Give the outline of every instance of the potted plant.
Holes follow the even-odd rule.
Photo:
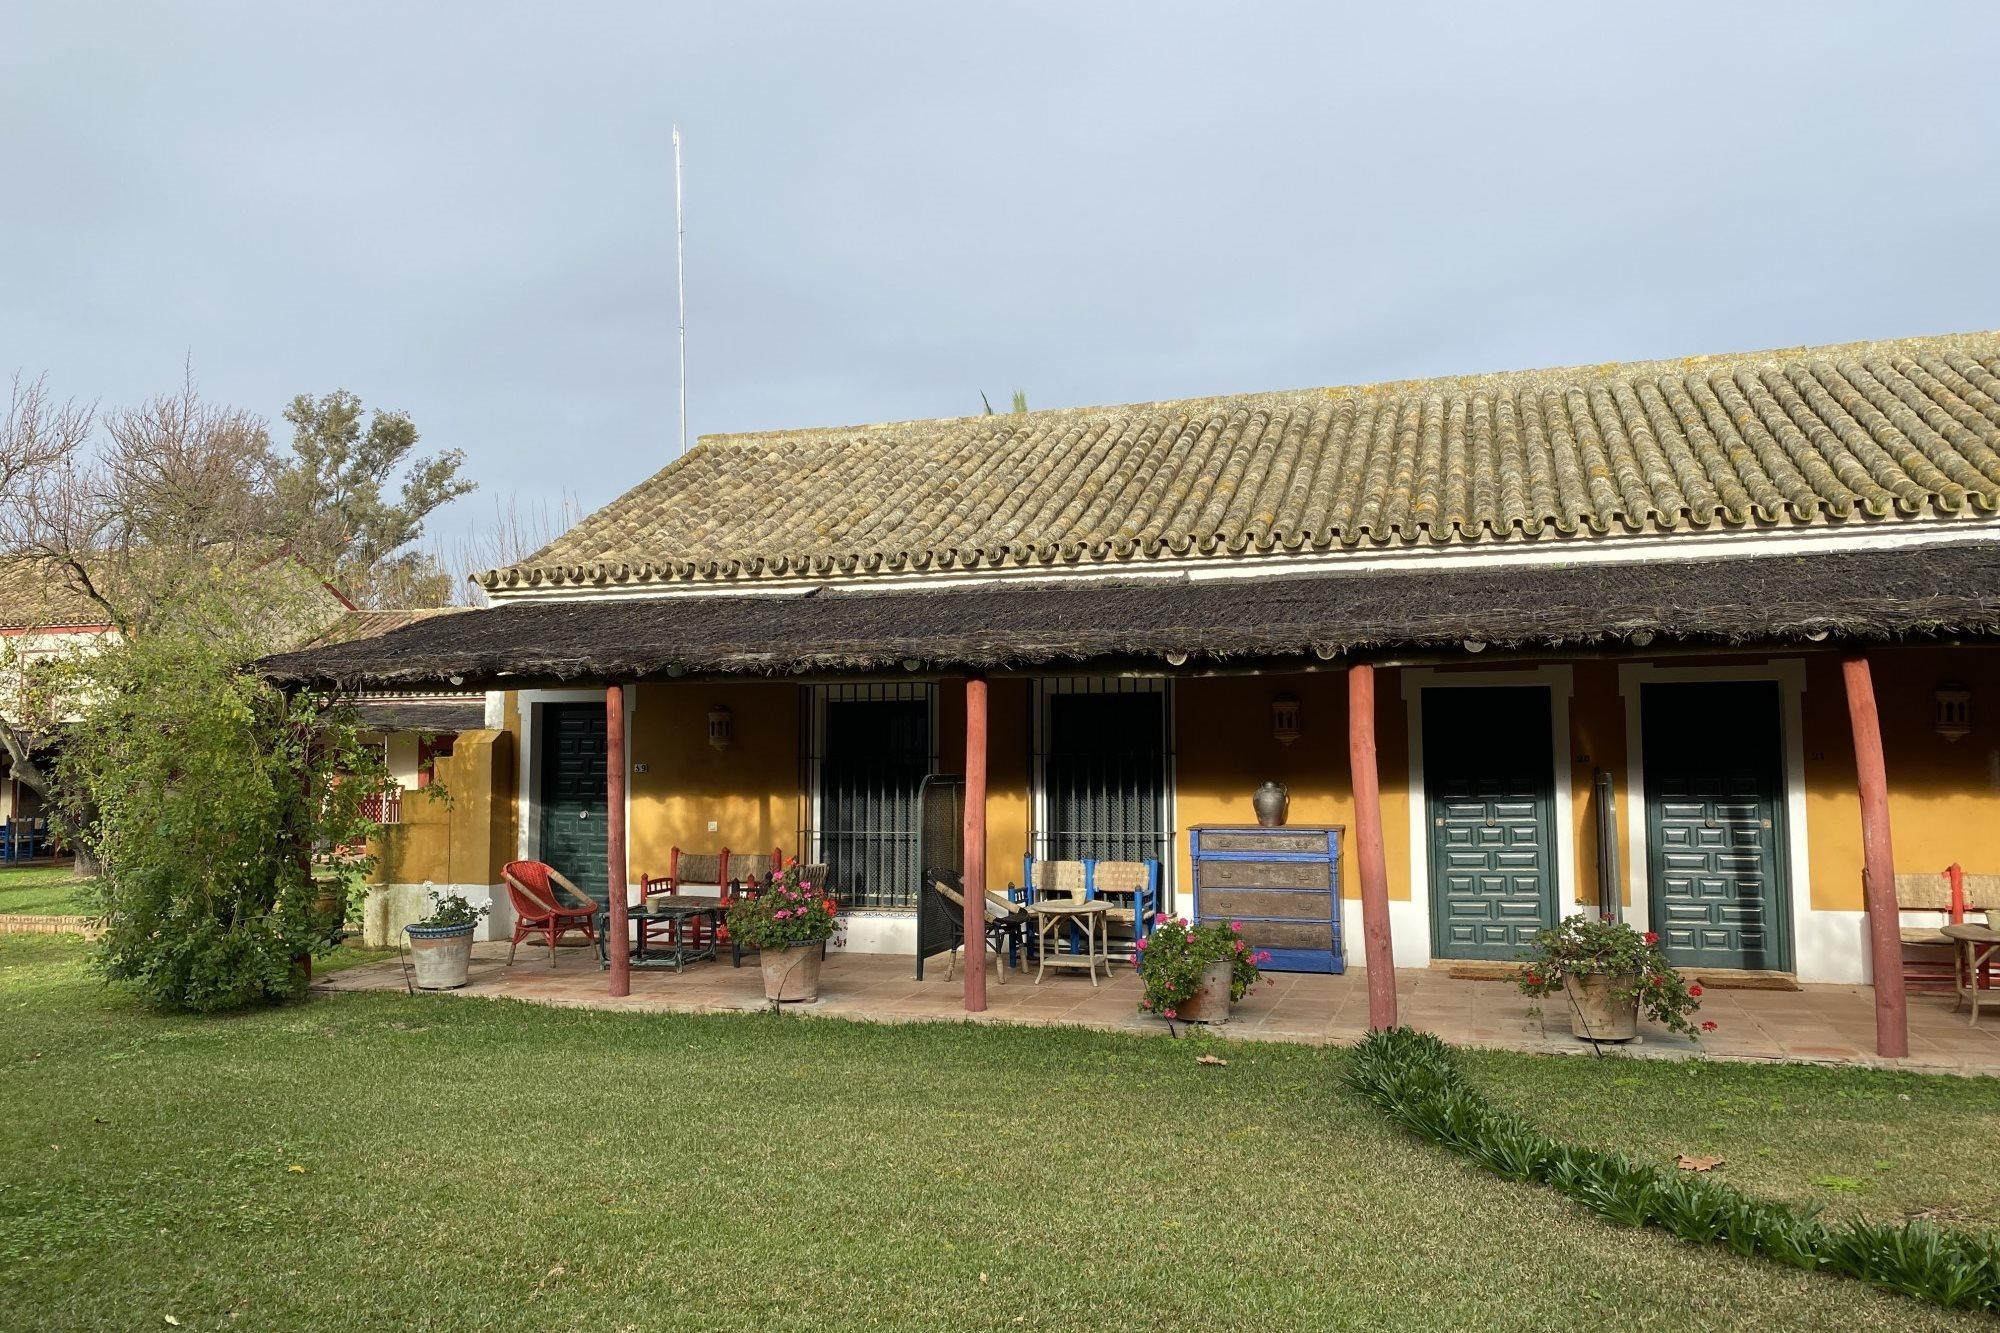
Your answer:
[[[1524,993],[1541,998],[1560,991],[1566,996],[1574,1036],[1595,1042],[1632,1040],[1641,1011],[1672,1031],[1694,1037],[1717,1026],[1713,1021],[1694,1021],[1702,987],[1689,984],[1667,960],[1655,932],[1642,933],[1605,915],[1597,919],[1579,913],[1537,933],[1534,954],[1517,982]]]
[[[1135,944],[1134,963],[1145,990],[1139,1008],[1170,1020],[1216,1024],[1226,1022],[1231,1004],[1242,997],[1259,976],[1259,964],[1270,960],[1268,951],[1250,949],[1237,922],[1191,925],[1187,920],[1158,914],[1151,934]]]
[[[821,886],[804,879],[796,859],[762,888],[734,896],[725,916],[728,938],[758,949],[766,999],[776,1003],[813,1001],[818,998],[820,969],[826,943],[838,931],[837,903]]]
[[[467,982],[473,936],[478,923],[490,913],[490,906],[483,904],[475,906],[459,893],[441,894],[434,890],[430,893],[431,909],[426,918],[406,926],[415,972],[415,984],[422,989],[445,989],[461,987]]]

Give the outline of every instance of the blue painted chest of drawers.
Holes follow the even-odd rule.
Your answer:
[[[1200,923],[1237,921],[1251,947],[1269,951],[1268,971],[1340,973],[1346,970],[1340,908],[1342,828],[1335,826],[1293,826],[1267,827],[1251,826],[1197,826],[1189,831],[1197,919]]]

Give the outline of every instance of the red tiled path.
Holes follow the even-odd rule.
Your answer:
[[[1649,1058],[1682,1058],[1699,1053],[1722,1059],[1878,1065],[1934,1072],[2000,1075],[2000,1005],[1972,1028],[1947,996],[1911,994],[1911,1058],[1901,1062],[1874,1057],[1872,991],[1861,986],[1808,986],[1798,991],[1706,990],[1700,1015],[1719,1024],[1699,1045],[1654,1028],[1624,1052]],[[1142,1033],[1165,1031],[1165,1023],[1137,1013],[1138,984],[1128,967],[1114,967],[1114,977],[1093,988],[1081,973],[1049,974],[1041,985],[1015,971],[999,985],[989,968],[988,1011],[971,1017],[962,1013],[960,982],[945,980],[945,959],[934,959],[919,983],[908,956],[834,953],[824,965],[820,1002],[803,1008],[813,1014],[876,1021],[938,1020],[1085,1026]],[[469,985],[453,994],[627,1011],[695,1013],[749,1011],[765,1007],[754,957],[738,970],[726,960],[693,964],[684,972],[634,970],[631,996],[612,1000],[594,953],[564,948],[551,968],[546,951],[522,949],[519,962],[508,967],[505,943],[476,945]],[[1590,1047],[1571,1036],[1558,1001],[1539,1018],[1509,982],[1456,979],[1439,970],[1403,969],[1396,974],[1402,1021],[1457,1044],[1532,1052],[1587,1053]],[[1222,1034],[1234,1039],[1338,1043],[1359,1039],[1367,1023],[1366,973],[1357,968],[1341,976],[1272,973],[1239,1004]],[[337,972],[315,984],[320,991],[391,990],[404,986],[401,964],[386,961]]]

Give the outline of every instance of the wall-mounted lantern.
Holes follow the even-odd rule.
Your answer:
[[[1935,688],[1933,721],[1935,732],[1948,741],[1955,742],[1971,733],[1971,690],[1958,682],[1943,682]]]
[[[707,714],[708,732],[708,743],[719,751],[726,748],[733,742],[733,712],[727,705],[718,705],[711,708]]]
[[[1272,699],[1273,738],[1281,744],[1289,746],[1301,737],[1301,704],[1297,697],[1289,693],[1281,693]]]

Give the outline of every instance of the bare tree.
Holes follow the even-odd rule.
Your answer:
[[[471,576],[484,571],[520,564],[581,521],[584,513],[574,494],[566,491],[553,499],[541,494],[524,505],[518,493],[510,493],[504,502],[495,495],[491,519],[435,552],[437,562],[455,576],[454,602],[485,607],[490,602],[483,588],[471,581]]]

